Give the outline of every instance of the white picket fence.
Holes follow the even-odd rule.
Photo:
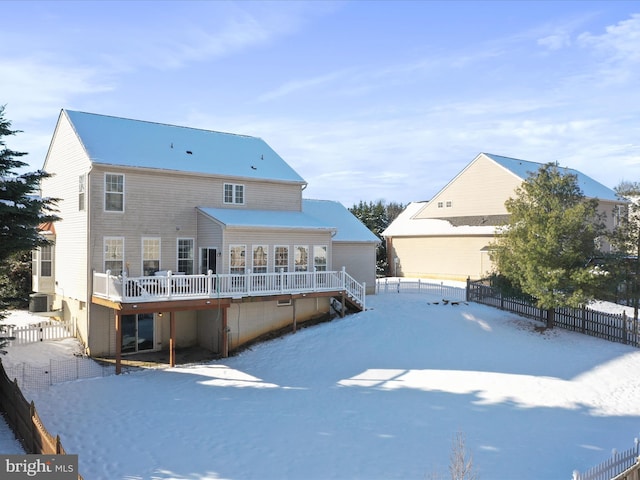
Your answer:
[[[640,450],[638,438],[635,438],[633,447],[620,453],[613,449],[611,458],[592,468],[583,473],[576,471],[573,472],[572,480],[609,480],[622,478],[619,476],[638,463],[639,460]],[[629,478],[639,478],[629,476]],[[626,476],[621,477],[626,479]]]
[[[14,337],[16,338],[10,341],[9,346],[17,346],[30,344],[50,340],[56,340],[73,337],[75,330],[75,325],[71,322],[64,322],[52,320],[44,320],[38,323],[24,326],[7,326],[2,336]]]

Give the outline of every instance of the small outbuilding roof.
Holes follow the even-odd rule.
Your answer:
[[[68,110],[60,112],[67,117],[92,162],[109,165],[161,169],[235,177],[301,183],[306,183],[264,140],[254,137],[171,125]]]

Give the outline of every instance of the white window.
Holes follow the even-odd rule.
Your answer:
[[[142,266],[143,276],[152,276],[156,272],[160,270],[160,259],[161,243],[160,238],[142,238]]]
[[[236,184],[224,183],[224,204],[244,204],[244,185]]]
[[[299,246],[295,246],[295,256],[294,260],[295,264],[295,271],[297,272],[304,271],[308,271],[308,267],[309,247],[307,246],[303,246],[297,245]]]
[[[452,207],[452,201],[447,201],[446,203],[446,207],[448,208]]]
[[[124,175],[120,174],[105,174],[105,211],[115,211],[124,212]]]
[[[314,267],[315,271],[327,271],[327,246],[313,246],[314,258]]]
[[[85,204],[86,182],[86,174],[85,176],[84,174],[79,176],[79,182],[78,189],[79,195],[78,199],[79,203],[79,211],[81,211],[85,210]]]
[[[245,274],[246,266],[246,245],[231,245],[230,248],[230,259],[229,257],[230,273],[233,274]]]
[[[444,207],[444,203],[442,202],[438,202],[437,205],[438,208],[442,208]]]
[[[40,248],[40,276],[45,277],[52,277],[52,245],[45,245]]]
[[[110,270],[112,275],[121,275],[124,268],[124,238],[120,237],[104,237],[104,271]]]
[[[275,261],[274,265],[276,273],[277,272],[283,271],[288,273],[289,257],[289,246],[275,246],[274,253],[275,251]]]
[[[268,257],[268,247],[264,245],[253,246],[253,266],[252,273],[267,273]]]
[[[179,238],[177,241],[177,261],[178,271],[191,276],[194,272],[194,239],[190,238]]]

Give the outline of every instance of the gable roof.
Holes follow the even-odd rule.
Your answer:
[[[589,198],[596,198],[601,200],[620,201],[614,190],[598,182],[592,178],[574,169],[563,167],[558,167],[559,171],[564,174],[570,174],[576,176],[578,184],[584,195]],[[487,157],[511,172],[524,181],[528,179],[531,175],[535,175],[544,164],[540,163],[485,153],[481,154]]]
[[[355,217],[351,212],[338,202],[325,200],[315,200],[303,199],[303,211],[276,211],[233,209],[198,207],[198,210],[226,227],[243,227],[273,229],[309,229],[324,230],[333,234],[333,241],[373,243],[377,243],[381,241]]]
[[[267,143],[260,138],[116,117],[68,110],[62,110],[61,114],[67,117],[92,162],[107,165],[161,169],[235,177],[301,183],[306,183]]]

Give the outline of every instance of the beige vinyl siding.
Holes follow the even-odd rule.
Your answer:
[[[358,244],[342,242],[334,242],[332,250],[333,254],[332,258],[333,270],[339,270],[345,267],[348,274],[354,278],[360,283],[366,282],[366,286],[367,294],[375,293],[376,265],[376,244]]]
[[[409,277],[435,278],[464,280],[468,277],[475,279],[481,278],[491,270],[491,264],[486,247],[493,241],[493,236],[444,236],[442,237],[394,237],[392,242],[393,246],[393,255],[400,259],[396,274],[400,276]]]
[[[278,307],[275,301],[263,301],[259,302],[252,302],[232,304],[228,310],[229,348],[233,349],[262,335],[292,325],[293,319],[293,305]],[[330,300],[327,296],[318,298],[298,299],[294,300],[297,324],[328,314],[330,307]]]
[[[484,156],[480,155],[451,182],[440,192],[417,214],[415,218],[438,218],[460,216],[474,216],[501,215],[507,213],[504,203],[506,199],[514,196],[516,188],[520,186],[522,182],[518,177]],[[437,207],[441,201],[442,207]],[[451,206],[447,206],[449,201]]]
[[[79,175],[89,172],[90,164],[82,147],[69,123],[63,116],[56,129],[44,166],[45,170],[54,175],[42,181],[41,192],[44,197],[51,197],[60,199],[57,206],[61,220],[55,223],[57,236],[54,254],[54,270],[59,294],[87,302],[88,278],[87,257],[82,252],[86,251],[88,230],[87,221],[87,211],[78,211]]]

